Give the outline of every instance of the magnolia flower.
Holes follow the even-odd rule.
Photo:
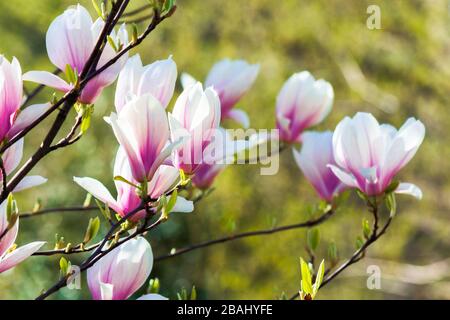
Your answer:
[[[184,90],[177,100],[172,113],[173,114],[169,114],[169,121],[171,128],[172,141],[179,140],[185,138],[184,146],[176,151],[173,159],[174,165],[189,175],[195,173],[200,164],[204,162],[204,152],[210,143],[215,132],[219,126],[221,117],[220,102],[216,92],[210,88],[203,90],[201,83],[198,83]]]
[[[280,132],[280,140],[290,143],[300,142],[302,132],[308,128],[318,124],[327,116],[331,109],[334,97],[333,88],[329,83],[321,79],[317,81],[307,70],[293,75],[285,82],[277,97],[276,114],[276,125]]]
[[[42,247],[46,243],[39,241],[30,243],[16,249],[14,244],[18,233],[19,225],[19,218],[15,221],[13,226],[10,226],[7,217],[7,201],[4,201],[0,206],[0,235],[3,235],[0,239],[0,273],[9,270],[26,259]]]
[[[425,128],[422,122],[410,117],[398,131],[393,126],[385,124],[380,125],[370,113],[357,113],[353,118],[345,117],[337,126],[333,136],[333,149],[336,165],[329,165],[338,178],[349,187],[357,188],[366,194],[372,196],[382,194],[393,181],[395,176],[413,157],[424,139]],[[421,200],[422,192],[418,187],[410,183],[400,183],[395,192],[411,195]]]
[[[105,23],[100,17],[94,23],[89,13],[83,6],[78,5],[75,7],[71,7],[53,21],[47,32],[46,39],[47,52],[50,60],[59,70],[65,71],[68,64],[78,75],[82,72],[94,49]],[[82,91],[79,101],[86,104],[93,104],[104,88],[108,86],[114,82],[126,61],[129,55],[125,54],[115,63],[100,74],[88,82],[88,83]],[[66,93],[71,90],[74,85],[49,72],[41,71],[32,71],[24,74],[24,80],[40,83]],[[97,66],[97,70],[109,61],[116,56],[116,52],[109,42],[105,46]],[[128,44],[128,34],[123,24],[117,33],[113,30],[110,35],[115,43]]]
[[[7,149],[3,154],[2,159],[6,174],[7,175],[11,174],[18,166],[22,158],[23,154],[23,148],[24,140],[20,138],[20,140]],[[25,176],[21,181],[14,189],[14,193],[15,192],[21,191],[32,187],[40,185],[48,181],[47,179],[41,176]],[[3,177],[0,173],[0,190],[2,189],[3,183]]]
[[[96,198],[104,203],[122,217],[124,217],[138,207],[143,202],[136,192],[136,188],[123,181],[116,180],[115,184],[117,192],[117,198],[115,199],[104,185],[100,182],[94,179],[85,177],[85,178],[74,177],[74,181]],[[153,178],[148,184],[147,189],[149,198],[157,199],[171,189],[176,183],[179,177],[179,171],[172,166],[165,165],[161,165],[157,170]],[[120,176],[133,183],[137,183],[133,178],[130,166],[123,149],[120,147],[115,159],[114,172],[114,177]],[[192,201],[188,201],[181,197],[178,197],[172,212],[193,212],[193,205]],[[133,215],[130,220],[135,221],[144,218],[146,214],[145,209]]]
[[[123,300],[127,299],[141,287],[149,276],[153,266],[153,254],[150,244],[142,237],[137,237],[126,242],[117,247],[96,262],[87,272],[87,282],[93,299],[98,300]]]
[[[151,181],[156,171],[159,167],[170,155],[172,151],[180,142],[169,144],[169,137],[170,135],[166,112],[158,100],[151,95],[144,95],[134,98],[125,105],[119,114],[112,113],[110,117],[106,119],[111,125],[118,141],[123,148],[131,166],[132,175],[135,181],[142,183],[146,181]]]
[[[16,58],[13,58],[11,63],[4,57],[0,55],[0,142],[6,139],[12,138],[32,123],[39,117],[49,108],[49,104],[32,105],[22,111],[20,109],[23,99],[23,89],[22,72],[20,64]]]
[[[127,63],[119,75],[115,97],[115,104],[118,114],[125,105],[127,101],[135,96],[141,96],[145,94],[151,94],[158,100],[165,109],[169,103],[174,92],[177,75],[177,68],[176,64],[171,57],[165,60],[157,61],[147,66],[143,66],[140,56],[137,54],[129,59]]]
[[[243,60],[234,60],[224,59],[213,66],[209,73],[205,82],[205,87],[209,87],[212,86],[216,91],[220,99],[222,119],[233,119],[247,129],[249,126],[249,119],[247,114],[242,110],[234,108],[235,105],[250,88],[253,84],[259,72],[259,65],[256,64],[252,65]],[[181,79],[184,89],[196,83],[196,80],[191,76],[187,74],[183,74]]]
[[[300,152],[294,149],[293,150],[293,154],[297,164],[300,168],[305,176],[315,189],[321,198],[329,202],[331,202],[334,196],[343,189],[344,186],[338,178],[334,174],[328,166],[330,164],[335,164],[333,155],[332,140],[333,133],[330,130],[325,132],[305,132],[302,136],[302,147]]]
[[[234,163],[234,156],[247,149],[247,142],[244,140],[233,140],[228,132],[224,128],[220,128],[215,132],[214,139],[205,151],[204,154],[205,161],[199,165],[191,179],[192,182],[195,187],[205,190],[211,187],[216,177],[225,169],[227,165]]]

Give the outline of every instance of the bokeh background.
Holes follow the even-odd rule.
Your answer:
[[[318,129],[333,129],[342,117],[361,111],[371,112],[382,122],[389,122],[398,127],[411,115],[426,123],[426,138],[416,157],[400,174],[400,178],[416,183],[423,189],[424,197],[420,202],[408,197],[398,197],[399,213],[388,233],[369,250],[367,259],[352,267],[320,292],[319,299],[385,299],[450,298],[450,178],[449,110],[450,74],[449,2],[445,0],[352,1],[194,0],[179,0],[177,13],[157,29],[137,51],[145,63],[173,55],[180,73],[185,71],[203,80],[214,62],[225,57],[245,59],[261,65],[261,72],[253,88],[238,104],[250,114],[253,128],[273,128],[275,98],[283,83],[292,73],[305,70],[332,83],[336,97],[333,111]],[[298,222],[308,218],[308,211],[319,200],[296,166],[289,150],[282,154],[279,173],[274,176],[260,176],[258,166],[231,166],[218,179],[213,193],[197,205],[195,213],[188,215],[175,215],[162,228],[148,236],[156,256],[186,245],[232,233]],[[161,292],[173,299],[182,287],[196,286],[200,299],[274,299],[295,293],[300,286],[299,257],[305,255],[305,230],[295,230],[268,236],[252,238],[215,246],[154,264],[152,276],[161,279]],[[48,156],[33,172],[50,178],[46,185],[17,195],[21,209],[28,212],[39,198],[45,207],[81,205],[86,195],[72,180],[72,176],[91,176],[99,179],[113,190],[112,163],[117,144],[110,127],[101,119],[113,110],[113,86],[106,91],[96,105],[94,120],[88,134],[75,146]],[[52,20],[74,1],[68,0],[18,0],[0,2],[0,33],[1,53],[8,58],[16,55],[25,71],[40,69],[54,71],[45,51],[45,33]],[[33,257],[11,271],[0,275],[0,299],[32,299],[58,279],[58,257],[49,258]],[[53,214],[21,221],[18,245],[34,240],[48,240],[47,250],[53,248],[55,232],[63,235],[68,242],[81,242],[88,219],[98,213],[89,213]],[[356,237],[361,234],[361,218],[369,217],[357,196],[352,195],[347,204],[336,216],[320,227],[322,237],[318,257],[326,257],[326,247],[334,240],[343,259],[353,252]],[[381,290],[369,290],[366,285],[368,265],[380,266],[383,278]],[[372,3],[381,7],[381,31],[366,28],[367,8]],[[26,157],[39,144],[48,127],[48,122],[39,126],[26,140]],[[83,291],[60,290],[53,299],[90,298],[83,276]],[[52,91],[44,91],[34,102],[49,101]],[[91,1],[79,1],[93,13]],[[131,7],[141,6],[145,1],[133,0]],[[82,256],[72,256],[72,263],[79,263]],[[175,97],[181,91],[178,83]]]

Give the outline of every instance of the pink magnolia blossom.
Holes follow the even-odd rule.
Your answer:
[[[142,237],[137,237],[122,244],[107,254],[94,264],[87,272],[87,282],[93,299],[98,300],[126,300],[140,288],[145,283],[151,272],[153,265],[153,254],[150,244]]]
[[[333,136],[333,149],[336,165],[329,165],[339,179],[348,186],[352,188],[357,188],[366,194],[372,196],[382,194],[391,183],[396,175],[415,155],[425,136],[425,128],[422,122],[410,117],[399,130],[388,124],[380,125],[370,113],[357,113],[353,118],[345,117],[337,126]],[[420,200],[422,193],[418,187],[410,183],[400,183],[395,192],[412,195]]]
[[[117,193],[116,200],[111,194],[105,186],[100,182],[94,179],[85,177],[85,178],[74,177],[74,181],[96,198],[106,204],[122,217],[124,217],[139,206],[142,201],[136,192],[136,188],[125,182],[117,180],[115,182]],[[177,183],[179,176],[179,171],[172,166],[166,165],[161,165],[157,170],[153,178],[148,184],[148,196],[153,199],[157,199],[171,189]],[[120,176],[133,183],[137,183],[132,176],[131,169],[124,151],[121,147],[116,156],[114,168],[114,177]],[[179,196],[175,205],[171,212],[193,212],[193,203]],[[137,221],[145,217],[146,212],[143,210],[134,215],[130,220]]]
[[[222,119],[233,119],[247,129],[250,123],[248,116],[243,110],[234,108],[236,104],[251,87],[256,79],[259,72],[259,65],[256,64],[252,65],[243,60],[233,60],[225,59],[218,62],[213,66],[208,75],[205,82],[205,87],[213,87],[218,94],[220,100],[221,106]],[[191,85],[195,84],[196,80],[191,76],[187,74],[182,74],[182,83],[185,88]]]
[[[7,175],[11,174],[19,165],[22,159],[23,155],[23,149],[24,141],[25,140],[21,139],[14,144],[3,153],[2,158],[5,170]],[[48,181],[47,179],[41,176],[25,176],[21,181],[14,189],[14,193],[15,192],[21,191],[32,187],[40,185]],[[0,173],[0,190],[2,190],[3,182],[3,177]]]
[[[202,84],[198,83],[184,90],[177,100],[172,113],[168,115],[171,129],[172,141],[179,140],[185,138],[183,146],[176,151],[173,160],[174,165],[189,175],[193,174],[204,161],[204,152],[211,142],[216,129],[219,127],[221,117],[220,102],[216,93],[211,87],[203,91]]]
[[[151,94],[159,101],[165,109],[169,103],[174,92],[177,75],[177,68],[176,64],[171,57],[165,60],[157,61],[147,66],[143,66],[140,56],[137,54],[129,59],[127,63],[119,75],[115,97],[115,104],[118,114],[129,100],[136,96],[141,96],[145,94]]]
[[[332,138],[333,134],[330,130],[325,132],[305,132],[302,136],[302,147],[300,152],[294,149],[293,150],[294,157],[298,166],[299,166],[305,176],[315,189],[321,198],[329,202],[331,202],[334,196],[338,194],[342,190],[344,186],[341,181],[337,178],[328,166],[330,164],[335,164],[332,145]]]
[[[104,21],[99,17],[94,23],[89,13],[83,6],[78,4],[76,7],[70,7],[61,15],[56,18],[51,24],[47,32],[46,39],[47,52],[50,60],[59,70],[65,71],[67,64],[79,74],[82,72],[92,53],[99,37],[104,26]],[[82,91],[79,101],[86,104],[93,104],[101,93],[103,89],[113,83],[116,79],[120,71],[126,62],[129,55],[125,54],[118,61],[103,72],[91,80]],[[49,72],[41,71],[32,71],[24,74],[24,80],[40,83],[56,89],[63,92],[69,92],[73,87],[74,83],[69,83],[57,76]],[[103,66],[117,54],[111,45],[107,43],[104,49],[97,66],[97,69]],[[128,34],[123,24],[117,33],[113,30],[110,35],[113,40],[117,43],[128,44]]]
[[[14,267],[26,259],[41,248],[45,243],[40,241],[30,243],[21,247],[14,249],[14,245],[18,233],[19,225],[19,219],[17,219],[13,226],[8,229],[9,225],[7,218],[7,201],[4,201],[0,206],[0,235],[3,234],[5,235],[0,239],[0,273],[8,270]]]
[[[138,300],[169,300],[169,299],[161,295],[157,294],[146,294],[137,299]]]
[[[293,75],[287,80],[278,94],[276,108],[276,123],[277,127],[280,131],[280,140],[290,143],[300,142],[302,132],[306,129],[320,123],[328,114],[331,110],[334,97],[333,87],[327,82],[321,79],[317,81],[307,70]]]
[[[167,117],[165,110],[157,99],[150,94],[136,97],[129,101],[123,108],[119,114],[113,113],[107,120],[111,125],[118,141],[123,148],[130,164],[133,178],[140,183],[147,181],[151,181],[156,171],[159,167],[170,155],[172,151],[180,142],[169,143],[170,132]]]
[[[49,108],[49,104],[45,104],[33,105],[28,107],[22,111],[20,109],[23,99],[23,89],[22,72],[21,67],[17,59],[15,58],[10,62],[2,56],[0,56],[0,142],[6,139],[10,139],[27,127],[39,117]]]

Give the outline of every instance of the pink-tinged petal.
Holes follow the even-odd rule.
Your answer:
[[[181,197],[177,197],[177,200],[174,207],[172,208],[171,212],[174,213],[189,213],[194,211],[194,205],[193,201],[187,200],[185,198]]]
[[[148,185],[148,195],[153,199],[158,199],[162,195],[167,192],[170,188],[174,186],[178,179],[180,174],[178,169],[172,166],[161,165],[156,171],[152,179]]]
[[[130,58],[120,73],[118,78],[115,96],[115,106],[118,114],[126,104],[131,100],[130,97],[133,97],[136,92],[137,92],[140,81],[141,75],[143,71],[143,67],[141,59],[138,53],[136,55]]]
[[[116,201],[108,190],[102,183],[97,180],[91,178],[85,177],[86,178],[73,177],[74,181],[89,193],[99,200],[106,204],[114,210],[116,211],[120,211],[116,202]]]
[[[46,242],[33,242],[18,248],[15,250],[3,256],[0,260],[0,273],[10,269],[14,267],[26,259],[41,248]]]
[[[94,299],[99,299],[106,298],[114,300],[123,300],[128,298],[143,285],[150,274],[153,264],[153,254],[149,243],[143,237],[137,237],[122,244],[97,261],[92,268],[88,269],[87,275],[89,288],[92,294]],[[112,290],[112,296],[109,294]],[[102,297],[102,289],[104,293]]]
[[[341,181],[343,183],[349,187],[351,188],[355,188],[358,187],[358,184],[355,178],[351,175],[345,172],[339,168],[334,165],[328,165],[328,166],[333,172]]]
[[[225,117],[228,118],[232,119],[238,123],[244,128],[246,129],[249,128],[250,124],[250,120],[246,112],[240,109],[232,109],[227,113]]]
[[[423,196],[423,194],[420,188],[413,184],[409,183],[400,183],[396,190],[395,189],[395,193],[400,194],[404,194],[412,196],[419,200],[421,200]]]
[[[29,126],[41,116],[49,109],[51,105],[47,103],[48,104],[39,104],[30,106],[20,112],[15,121],[13,125],[8,133],[8,138],[12,138],[23,130]]]
[[[14,171],[18,166],[23,156],[23,151],[24,139],[22,138],[5,151],[2,157],[6,173],[8,175]],[[2,180],[1,174],[0,176],[0,180]]]
[[[170,56],[168,59],[157,61],[148,66],[144,67],[136,94],[139,95],[150,94],[160,101],[161,105],[166,109],[173,95],[177,77],[177,68],[176,64]]]
[[[180,81],[183,88],[183,89],[187,89],[187,88],[192,86],[196,84],[198,82],[194,77],[187,73],[182,73],[180,77]]]
[[[46,71],[29,71],[23,75],[23,80],[38,83],[55,89],[62,92],[66,92],[70,91],[73,87],[73,85],[68,84],[66,81],[54,74]]]
[[[87,10],[79,4],[78,6],[69,8],[61,15],[56,18],[51,24],[46,35],[46,40],[47,52],[52,63],[61,70],[65,70],[68,63],[72,68],[76,68],[78,72],[82,71],[86,62],[89,58],[91,52],[94,47],[96,39],[92,39],[91,28],[93,24],[92,19]]]
[[[169,299],[161,295],[157,294],[147,294],[138,298],[137,300],[169,300]]]
[[[114,294],[114,286],[111,284],[109,284],[101,282],[100,285],[100,290],[101,300],[113,300]]]
[[[17,220],[14,226],[8,231],[7,232],[0,241],[0,257],[2,257],[5,253],[14,243],[16,239],[18,231],[19,225],[19,220]],[[8,227],[9,225],[7,218],[7,201],[4,201],[0,206],[0,234],[3,234]]]
[[[14,189],[13,191],[16,192],[22,191],[33,187],[41,185],[47,182],[49,180],[41,176],[27,176],[22,179],[22,180]]]

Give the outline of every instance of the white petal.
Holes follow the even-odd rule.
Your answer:
[[[112,300],[113,298],[114,285],[106,283],[101,282],[100,285],[101,296],[101,300]]]
[[[0,273],[10,269],[26,259],[41,248],[46,242],[33,242],[18,248],[10,253],[6,254],[0,261]]]
[[[249,128],[250,124],[250,120],[246,112],[240,109],[236,109],[236,108],[231,110],[227,113],[227,117],[228,117],[236,121],[246,129]]]
[[[74,181],[84,189],[91,194],[96,198],[114,209],[116,212],[117,206],[116,202],[106,187],[102,183],[97,180],[90,178],[86,177],[82,178],[78,177],[73,177]]]
[[[22,181],[14,188],[14,192],[18,192],[27,189],[44,184],[49,180],[41,176],[27,176],[22,179]]]
[[[138,298],[137,300],[169,300],[169,299],[161,295],[157,294],[147,294]]]
[[[328,165],[328,166],[339,179],[346,185],[352,188],[357,187],[358,187],[358,185],[356,179],[351,175],[345,172],[341,169],[339,168],[334,165]]]
[[[17,134],[29,126],[49,109],[51,105],[47,103],[48,104],[39,104],[30,106],[20,112],[8,134],[8,138],[12,138]]]
[[[188,213],[193,212],[194,210],[194,208],[193,201],[186,200],[185,198],[181,197],[177,197],[177,200],[175,205],[171,211],[171,212]]]
[[[67,92],[71,90],[74,87],[56,75],[52,73],[45,71],[31,71],[23,74],[23,80],[37,83],[53,88],[57,89],[58,91]]]
[[[395,193],[399,194],[403,194],[410,195],[414,197],[419,200],[421,200],[423,196],[423,194],[420,188],[413,184],[409,183],[400,183],[396,190],[395,189]]]
[[[183,88],[183,89],[187,89],[187,88],[196,84],[197,82],[197,81],[194,77],[187,73],[182,73],[180,77],[181,84]]]

